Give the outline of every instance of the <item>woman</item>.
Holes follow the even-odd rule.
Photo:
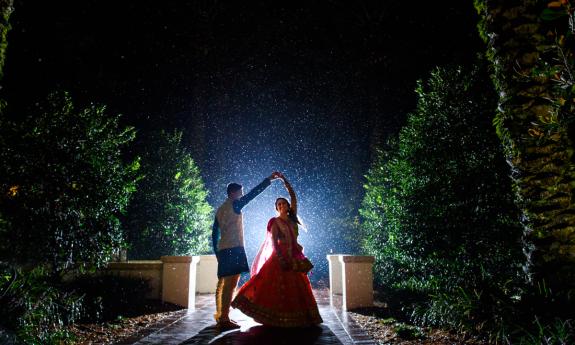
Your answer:
[[[250,280],[241,287],[232,303],[232,307],[237,308],[260,324],[279,327],[303,327],[316,325],[322,322],[306,271],[305,262],[309,263],[303,253],[303,249],[297,242],[297,230],[299,222],[297,216],[297,201],[291,185],[283,175],[279,175],[290,195],[291,204],[284,198],[277,198],[275,205],[278,216],[270,219],[268,223],[266,237],[252,265]]]

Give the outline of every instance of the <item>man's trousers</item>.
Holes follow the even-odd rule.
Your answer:
[[[229,311],[231,302],[240,277],[240,273],[235,275],[225,276],[219,278],[216,291],[216,314],[214,315],[216,322],[226,321],[229,320]]]

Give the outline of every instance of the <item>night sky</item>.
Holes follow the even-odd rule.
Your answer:
[[[92,102],[106,104],[110,113],[122,113],[125,124],[137,127],[143,139],[150,130],[178,128],[184,130],[185,142],[199,165],[210,193],[209,201],[215,208],[224,200],[226,183],[235,181],[244,185],[246,192],[274,170],[282,171],[292,182],[300,201],[300,215],[309,229],[299,237],[316,267],[312,280],[317,282],[326,275],[326,253],[358,253],[350,229],[363,195],[362,186],[376,146],[399,129],[415,105],[416,79],[425,78],[434,66],[471,62],[484,48],[476,29],[477,18],[472,1],[456,0],[435,2],[385,1],[137,1],[119,0],[45,1],[15,0],[2,92],[14,114],[26,114],[33,104],[55,90],[68,90],[79,105]],[[273,203],[277,196],[287,194],[278,181],[244,210],[247,256],[251,260],[264,236],[267,219],[274,216]]]

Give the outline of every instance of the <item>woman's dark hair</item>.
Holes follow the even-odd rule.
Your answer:
[[[282,197],[278,197],[275,202],[275,207],[277,211],[277,204],[279,200],[285,200],[288,205],[288,210],[289,208],[288,214],[288,218],[294,222],[295,223],[301,225],[303,225],[296,214],[291,211],[291,206],[289,202],[286,198]]]

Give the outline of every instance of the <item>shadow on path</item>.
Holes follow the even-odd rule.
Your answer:
[[[183,345],[202,344],[221,345],[246,345],[250,344],[267,345],[289,345],[342,345],[335,334],[325,325],[307,328],[277,328],[258,325],[243,331],[238,329],[225,332],[221,332],[214,326],[206,327],[193,337],[180,344]]]

